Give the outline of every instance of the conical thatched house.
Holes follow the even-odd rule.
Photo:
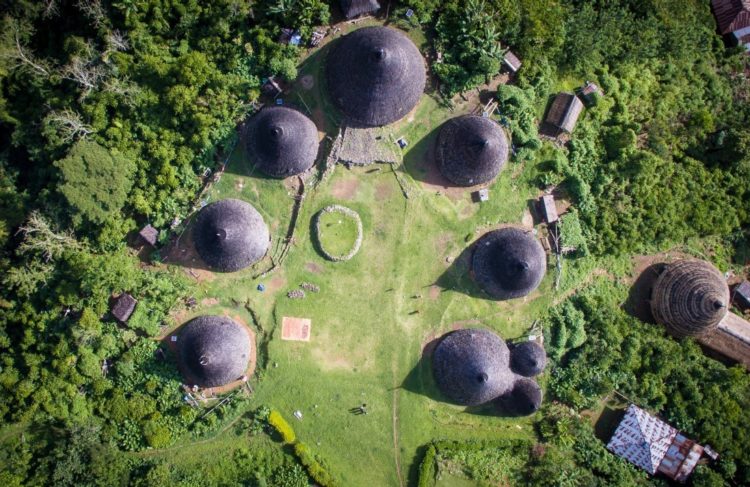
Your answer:
[[[527,377],[533,377],[542,373],[547,363],[547,358],[544,348],[536,342],[532,341],[526,341],[512,347],[510,363],[511,369],[516,374]]]
[[[365,27],[346,35],[333,46],[328,56],[326,69],[328,88],[332,100],[344,114],[354,122],[366,126],[380,126],[389,124],[402,118],[415,107],[424,89],[426,78],[424,61],[418,49],[403,32],[387,27]]]
[[[495,402],[496,407],[504,414],[515,416],[524,416],[529,415],[535,412],[540,408],[542,401],[542,391],[539,385],[534,380],[526,378],[520,378],[515,383],[512,389],[505,394],[497,398]]]
[[[445,396],[456,404],[471,406],[486,403],[505,393],[513,386],[513,376],[508,366],[509,354],[508,347],[500,337],[486,330],[476,329],[465,329],[450,333],[441,339],[433,354],[433,373],[438,387]]]
[[[318,133],[315,124],[307,117],[298,111],[293,109],[281,106],[272,106],[262,110],[251,118],[248,122],[246,130],[246,145],[250,161],[265,174],[272,177],[283,178],[299,174],[309,169],[314,164],[318,149]]]
[[[235,199],[226,199],[209,204],[198,213],[192,228],[192,236],[196,250],[204,262],[212,269],[223,272],[232,272],[242,269],[259,260],[264,256],[268,248],[270,238],[268,229],[261,216],[249,203]]]
[[[651,296],[651,310],[656,321],[666,326],[671,333],[677,336],[697,336],[702,335],[716,328],[727,312],[730,299],[729,289],[725,279],[721,272],[708,262],[695,260],[681,260],[667,265],[654,283]]]
[[[449,180],[459,186],[470,186],[490,182],[497,176],[504,166],[508,158],[509,145],[507,137],[503,129],[495,122],[488,118],[475,115],[465,115],[449,119],[441,128],[436,144],[436,161],[442,174]]]
[[[486,233],[476,244],[472,259],[472,271],[477,282],[487,294],[496,299],[505,300],[525,296],[537,288],[544,276],[546,269],[546,255],[541,245],[533,235],[526,231],[516,228],[504,228]]]
[[[180,366],[188,381],[202,387],[219,387],[239,379],[244,375],[247,369],[251,354],[251,341],[249,333],[243,326],[226,317],[220,316],[200,316],[187,323],[180,332],[178,340]]]

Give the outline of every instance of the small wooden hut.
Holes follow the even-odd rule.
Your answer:
[[[341,9],[346,19],[352,19],[362,15],[373,14],[378,11],[381,7],[377,0],[341,0],[340,3]]]
[[[533,377],[542,373],[547,364],[547,357],[544,348],[535,341],[526,341],[515,345],[511,348],[510,365],[512,371],[520,376],[529,377]]]
[[[544,219],[547,224],[551,224],[557,222],[559,218],[556,207],[554,196],[551,194],[545,194],[541,200],[540,205]]]
[[[159,231],[150,224],[148,224],[142,228],[138,234],[141,240],[145,244],[155,247],[158,240],[159,235]]]
[[[733,301],[735,305],[742,309],[750,309],[750,283],[746,280],[739,284],[734,288],[733,295]]]
[[[546,122],[562,132],[571,133],[574,131],[577,121],[583,109],[583,104],[579,98],[573,93],[567,93],[563,92],[558,94],[555,98],[549,110],[546,118]]]
[[[511,73],[517,73],[522,65],[522,63],[518,57],[511,51],[507,51],[504,56],[503,61],[504,64]]]
[[[134,311],[137,301],[131,294],[123,292],[112,300],[111,312],[113,317],[121,323],[126,323]]]

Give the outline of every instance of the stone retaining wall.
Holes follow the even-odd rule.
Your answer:
[[[325,258],[334,262],[347,261],[354,257],[359,250],[362,242],[363,234],[363,228],[360,216],[354,210],[340,205],[329,205],[318,212],[315,216],[314,225],[315,233],[315,237],[317,241],[318,247]],[[320,238],[321,233],[320,224],[320,218],[323,214],[336,212],[341,213],[355,220],[357,227],[357,235],[354,243],[350,251],[346,254],[342,256],[335,256],[330,254],[324,247]]]

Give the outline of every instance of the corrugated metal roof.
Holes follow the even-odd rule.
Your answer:
[[[723,35],[750,26],[750,0],[712,0],[712,6],[719,30]]]
[[[618,426],[607,447],[612,452],[651,474],[655,474],[677,433],[676,429],[651,415],[634,405],[630,405],[627,410],[626,415]]]

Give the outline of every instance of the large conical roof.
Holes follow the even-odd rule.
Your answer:
[[[494,399],[511,388],[513,383],[513,376],[508,366],[509,354],[508,347],[502,339],[493,333],[486,330],[476,329],[466,329],[453,332],[441,339],[433,354],[433,371],[436,382],[442,393],[453,402],[457,404],[470,406],[482,404]]]
[[[541,374],[546,366],[547,362],[547,358],[544,348],[534,341],[526,341],[513,346],[511,350],[511,360],[510,358],[511,370],[516,374],[527,377],[532,377]]]
[[[495,404],[502,414],[517,416],[524,416],[529,415],[535,412],[540,408],[542,401],[542,390],[536,381],[523,377],[515,381],[512,389],[505,394],[497,398]]]
[[[250,161],[264,173],[272,177],[283,178],[299,174],[309,169],[314,164],[318,149],[318,133],[315,124],[307,117],[298,111],[293,109],[281,106],[272,106],[262,110],[252,117],[248,122],[246,133],[246,143]]]
[[[233,272],[246,267],[262,258],[266,253],[269,243],[269,231],[260,214],[249,203],[235,199],[225,199],[210,204],[203,208],[198,214],[193,225],[192,235],[196,250],[204,262],[214,270],[225,272]]]
[[[729,290],[725,279],[721,272],[708,262],[695,260],[681,260],[667,265],[654,284],[651,302],[651,310],[656,321],[664,325],[676,336],[694,336],[701,335],[716,328],[727,312],[730,298]]]
[[[544,250],[535,237],[528,232],[517,228],[504,228],[487,233],[477,242],[472,259],[472,268],[476,280],[486,293],[496,299],[511,299],[525,296],[537,288],[544,276],[546,269],[546,256]]]
[[[436,161],[443,175],[454,184],[461,186],[470,186],[490,182],[497,176],[504,166],[508,158],[508,139],[503,129],[495,122],[488,118],[475,115],[463,115],[449,120],[443,124],[436,142]]]
[[[245,374],[251,354],[251,342],[249,333],[243,326],[226,317],[220,316],[200,316],[187,323],[180,332],[178,341],[179,351],[179,361],[187,379],[202,387],[218,387],[237,380]]]
[[[426,78],[424,61],[418,49],[403,32],[387,27],[364,27],[345,36],[334,45],[328,56],[326,69],[328,88],[332,100],[344,114],[355,122],[367,126],[380,126],[389,124],[402,118],[416,106],[424,89]]]

